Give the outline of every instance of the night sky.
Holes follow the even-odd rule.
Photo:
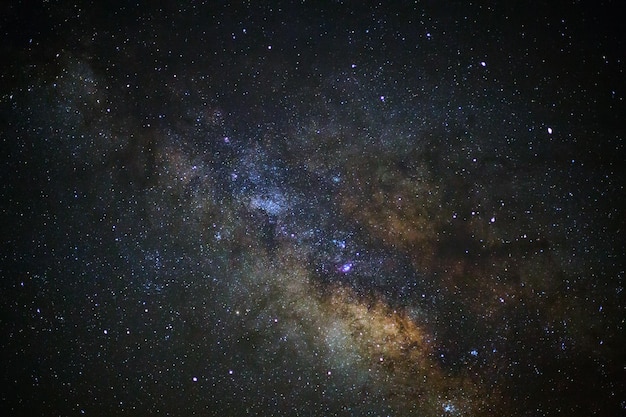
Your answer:
[[[0,414],[10,416],[511,416],[626,416],[626,271],[624,166],[626,127],[626,40],[617,2],[546,1],[286,2],[51,2],[4,2],[0,8],[0,354],[1,366]]]

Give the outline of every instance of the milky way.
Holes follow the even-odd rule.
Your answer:
[[[3,6],[4,63],[0,93],[2,162],[1,351],[5,366],[0,408],[8,415],[213,415],[438,416],[618,415],[626,410],[624,346],[623,141],[623,40],[615,20],[593,8],[538,5],[539,10],[504,5],[420,4],[350,8],[340,4],[227,5],[199,4],[157,6],[44,4],[34,11],[23,5]]]

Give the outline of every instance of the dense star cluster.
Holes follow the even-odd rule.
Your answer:
[[[626,414],[624,188],[625,40],[610,1],[603,5],[495,2],[386,2],[352,5],[342,2],[102,2],[42,2],[36,7],[20,1],[1,6],[0,138],[1,150],[0,352],[4,363],[0,401],[1,415],[340,416],[614,416]]]

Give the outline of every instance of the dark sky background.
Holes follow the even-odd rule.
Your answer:
[[[626,42],[618,2],[547,1],[285,2],[14,2],[0,5],[0,280],[0,356],[2,363],[1,415],[56,416],[168,415],[173,416],[626,416],[624,146]]]

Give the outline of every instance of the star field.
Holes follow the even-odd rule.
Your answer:
[[[568,5],[437,2],[358,4],[304,1],[261,3],[190,2],[138,3],[41,2],[35,9],[18,1],[1,7],[0,128],[1,155],[0,352],[4,365],[0,410],[7,415],[75,415],[494,416],[602,416],[626,413],[624,247],[624,37],[610,1],[597,6],[575,1]]]

